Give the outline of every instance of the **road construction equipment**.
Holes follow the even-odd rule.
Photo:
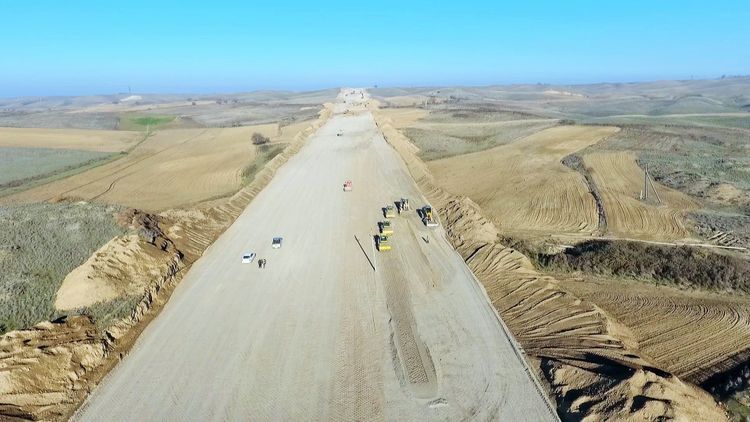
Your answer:
[[[352,191],[352,182],[351,180],[347,180],[343,185],[343,192]]]
[[[399,202],[397,204],[399,213],[403,211],[408,211],[412,208],[410,208],[409,200],[406,198],[401,198]]]
[[[383,208],[383,213],[385,218],[394,218],[395,216],[395,210],[393,205],[387,205],[387,206]]]
[[[426,227],[434,227],[438,226],[437,220],[434,217],[432,208],[429,206],[424,206],[421,213],[422,215],[422,220]]]
[[[387,236],[382,234],[376,236],[376,244],[378,251],[386,251],[391,250],[391,246],[390,244]]]
[[[389,235],[394,233],[393,228],[390,221],[386,220],[378,223],[380,233],[382,234]]]

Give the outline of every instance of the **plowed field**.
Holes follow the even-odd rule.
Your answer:
[[[618,128],[563,126],[542,131],[515,142],[485,151],[429,162],[428,166],[440,185],[451,193],[467,196],[482,207],[502,231],[543,233],[558,232],[591,234],[597,229],[598,219],[595,203],[582,176],[561,164],[562,157],[595,143],[618,130]]]
[[[750,303],[745,299],[736,299],[701,293],[688,293],[671,288],[650,286],[634,282],[603,280],[599,282],[584,282],[566,281],[563,285],[580,297],[595,303],[629,329],[640,350],[665,369],[684,379],[700,384],[715,373],[732,367],[748,357],[750,346]]]
[[[643,170],[637,165],[634,154],[629,152],[597,152],[584,155],[583,159],[601,193],[607,218],[608,228],[611,233],[618,236],[659,240],[673,240],[690,237],[683,217],[686,213],[699,207],[696,201],[679,192],[654,183],[656,191],[661,199],[661,203],[640,201],[639,196],[643,189],[644,177]],[[652,190],[649,195],[654,196]]]

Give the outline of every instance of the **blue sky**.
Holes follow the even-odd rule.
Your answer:
[[[0,1],[0,96],[90,94],[124,92],[130,86],[134,92],[223,92],[262,89],[310,89],[340,86],[478,85],[513,83],[574,83],[668,79],[711,78],[723,75],[750,74],[750,1],[674,1],[670,0],[630,1],[389,1],[237,1],[57,1]]]

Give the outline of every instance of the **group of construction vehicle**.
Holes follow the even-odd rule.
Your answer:
[[[375,238],[378,251],[387,251],[393,249],[389,241],[389,236],[394,233],[393,225],[390,219],[395,218],[397,214],[399,215],[403,212],[410,211],[411,207],[408,198],[403,198],[395,202],[395,207],[390,204],[381,209],[385,220],[378,222],[379,233]],[[423,224],[428,227],[436,227],[438,224],[433,214],[431,206],[425,206],[417,210],[417,211],[422,220]]]
[[[393,249],[389,241],[389,236],[394,234],[394,228],[391,220],[402,213],[412,209],[408,199],[403,197],[394,203],[396,206],[389,204],[382,208],[382,212],[384,220],[378,222],[378,233],[375,237],[376,246],[379,251],[387,251]],[[433,213],[431,206],[426,205],[416,210],[425,226],[432,228],[438,226],[437,221]],[[352,180],[346,180],[343,185],[343,191],[346,192],[352,191]]]

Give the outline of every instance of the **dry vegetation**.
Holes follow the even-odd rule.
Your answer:
[[[0,333],[16,329],[28,327],[41,321],[53,318],[58,314],[54,306],[55,296],[66,275],[83,262],[96,250],[115,236],[123,233],[123,229],[116,224],[113,214],[117,211],[118,207],[81,203],[63,204],[40,204],[9,206],[0,208],[0,307]]]
[[[650,170],[660,182],[698,198],[724,205],[742,207],[750,204],[750,197],[746,194],[750,186],[750,174],[747,170],[750,164],[750,131],[744,128],[711,128],[689,125],[685,122],[681,125],[630,125],[624,126],[622,131],[599,147],[611,150],[623,150],[637,152],[640,159],[649,165]]]
[[[173,117],[173,122],[162,122],[163,128],[218,127],[246,126],[285,121],[296,122],[314,119],[320,110],[320,105],[335,98],[339,90],[331,89],[309,92],[266,91],[223,95],[196,95],[192,96],[161,94],[129,94],[80,97],[45,97],[0,99],[0,126],[25,128],[122,129],[131,128],[142,131],[146,126],[138,124],[139,119]],[[148,120],[140,120],[142,124]]]
[[[700,289],[726,293],[750,293],[750,263],[747,259],[726,254],[720,254],[707,249],[691,246],[669,246],[627,241],[591,240],[580,243],[557,254],[539,254],[527,248],[527,255],[532,256],[536,262],[544,268],[556,271],[579,271],[596,274],[630,277],[655,281],[681,287],[685,289]]]
[[[257,173],[259,171],[264,167],[267,162],[271,160],[277,155],[283,151],[286,145],[281,143],[272,145],[264,144],[257,146],[257,153],[253,161],[243,169],[241,174],[242,180],[242,184],[245,185],[251,182]]]

